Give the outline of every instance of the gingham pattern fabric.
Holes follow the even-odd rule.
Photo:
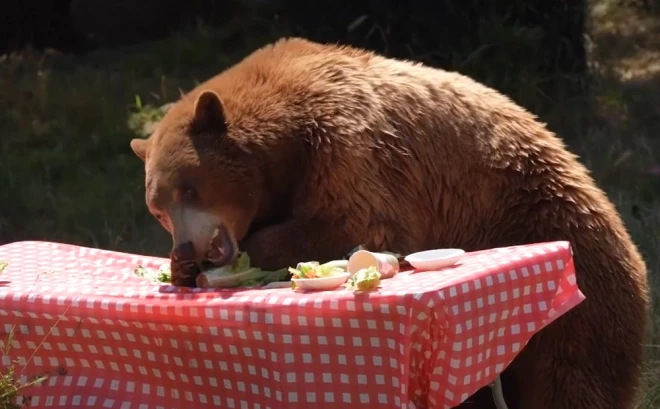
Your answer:
[[[382,281],[379,291],[361,294],[343,290],[300,294],[289,289],[208,290],[175,288],[133,276],[136,264],[157,267],[168,260],[46,242],[17,242],[0,247],[0,260],[10,263],[0,275],[0,339],[6,340],[13,331],[10,354],[2,356],[3,368],[16,360],[18,373],[24,379],[46,372],[53,374],[44,385],[30,388],[32,408],[68,408],[167,409],[224,407],[229,408],[449,408],[459,404],[475,391],[491,382],[511,361],[537,331],[584,299],[576,284],[570,244],[560,242],[505,248],[467,254],[457,265],[437,272],[401,273],[392,279]]]

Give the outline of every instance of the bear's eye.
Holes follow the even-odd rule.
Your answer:
[[[189,202],[195,200],[197,196],[197,192],[195,188],[191,186],[183,186],[181,190],[181,196],[183,201]]]

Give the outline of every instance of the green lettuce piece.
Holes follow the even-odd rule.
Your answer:
[[[288,277],[288,272],[285,268],[274,272],[263,271],[260,269],[250,267],[250,259],[247,253],[240,253],[232,263],[233,264],[224,267],[210,270],[211,275],[220,277],[229,276],[234,276],[241,273],[242,277],[228,280],[228,286],[233,287],[258,286],[264,285],[269,282],[286,280]],[[134,272],[136,276],[148,279],[152,281],[164,283],[171,283],[171,267],[169,263],[165,263],[157,269],[149,268],[139,265],[135,267]]]
[[[141,265],[137,265],[134,270],[134,274],[139,277],[146,278],[155,281],[166,283],[171,283],[171,271],[169,263],[165,263],[157,269],[147,268]]]
[[[370,290],[375,289],[379,286],[380,282],[381,275],[375,266],[371,266],[360,270],[348,279],[348,288],[353,290],[362,291],[366,291]]]
[[[231,273],[237,273],[242,272],[248,270],[250,267],[250,259],[249,255],[245,252],[240,252],[237,256],[233,261],[231,265]]]
[[[219,268],[213,268],[209,270],[213,270],[213,275],[237,274],[245,272],[252,269],[250,265],[250,258],[246,252],[241,252],[233,259],[232,263]]]
[[[319,263],[315,261],[308,262],[301,262],[297,264],[296,268],[289,268],[288,271],[292,274],[293,278],[311,278],[310,275],[315,269],[319,267]]]
[[[293,278],[320,278],[332,276],[338,274],[344,273],[346,271],[339,267],[334,266],[328,263],[322,265],[315,261],[308,262],[302,262],[297,264],[296,268],[289,268],[288,271],[292,274]]]
[[[274,271],[265,271],[259,268],[250,266],[250,257],[244,252],[238,255],[231,265],[218,268],[211,269],[204,272],[208,278],[215,282],[216,288],[227,288],[263,286],[271,282],[283,281],[288,279],[289,273],[286,268]]]
[[[250,279],[249,280],[245,280],[240,282],[239,287],[248,287],[259,286],[264,285],[261,279]]]
[[[169,263],[166,263],[159,268],[158,271],[156,279],[157,281],[165,283],[170,283],[171,281],[171,268]]]
[[[287,281],[289,277],[289,271],[286,267],[282,269],[266,273],[268,274],[261,280],[260,285],[264,285],[268,284],[272,282]]]
[[[233,273],[226,269],[220,268],[216,268],[203,272],[208,280],[212,282],[211,287],[222,288],[232,288],[248,286],[253,286],[261,281],[268,273],[258,268],[249,268],[241,272]]]

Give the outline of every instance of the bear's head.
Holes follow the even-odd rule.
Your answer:
[[[249,143],[240,135],[235,135],[228,123],[225,105],[217,93],[209,90],[203,90],[180,101],[169,110],[154,133],[147,139],[133,139],[130,145],[135,154],[145,162],[145,189],[147,206],[153,215],[172,236],[174,254],[185,248],[194,248],[194,259],[199,262],[206,260],[217,266],[225,265],[233,259],[238,252],[237,241],[245,237],[259,210],[262,200],[261,167]],[[182,257],[193,257],[189,254]]]

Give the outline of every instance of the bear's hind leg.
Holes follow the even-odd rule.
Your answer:
[[[643,354],[642,338],[639,333],[626,333],[626,328],[615,328],[614,325],[600,327],[594,322],[586,322],[579,320],[586,315],[580,309],[593,306],[579,306],[548,326],[528,344],[522,364],[516,367],[520,398],[519,409],[633,409],[640,377]]]

